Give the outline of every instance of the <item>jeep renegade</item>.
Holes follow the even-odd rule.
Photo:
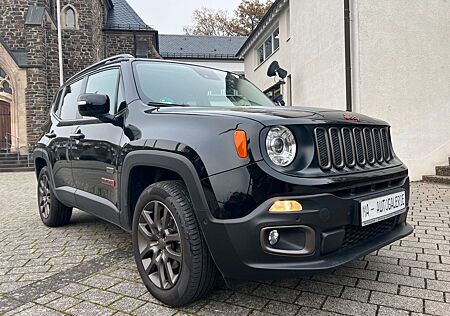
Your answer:
[[[180,306],[204,297],[213,287],[220,275],[230,287],[243,280],[287,278],[332,269],[376,250],[410,234],[413,228],[406,222],[409,197],[408,170],[393,151],[389,124],[363,115],[334,110],[277,106],[259,90],[242,76],[219,70],[182,63],[135,58],[129,55],[120,55],[102,61],[73,76],[61,87],[53,101],[49,122],[34,151],[34,159],[38,181],[38,202],[40,217],[45,225],[53,227],[69,224],[73,207],[88,212],[131,232],[135,261],[143,282],[154,297],[171,306]]]

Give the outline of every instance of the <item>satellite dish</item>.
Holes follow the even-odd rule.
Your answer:
[[[284,79],[287,77],[288,73],[286,70],[280,67],[278,62],[277,61],[273,61],[270,65],[267,71],[267,75],[270,77],[273,77],[277,75],[282,79]]]

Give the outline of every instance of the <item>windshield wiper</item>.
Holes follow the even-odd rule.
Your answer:
[[[147,105],[157,107],[188,107],[189,105],[182,104],[170,103],[164,103],[156,102],[150,101],[152,102],[148,102]]]

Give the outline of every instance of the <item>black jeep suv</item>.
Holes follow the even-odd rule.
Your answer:
[[[178,307],[207,295],[220,274],[230,286],[242,280],[284,278],[331,269],[369,253],[411,233],[413,228],[406,223],[409,195],[408,171],[392,150],[389,124],[363,115],[332,110],[277,106],[247,80],[235,74],[204,67],[159,60],[137,59],[129,55],[120,55],[100,62],[75,75],[62,86],[54,99],[49,122],[33,153],[38,181],[38,199],[40,216],[45,225],[53,227],[68,224],[74,207],[93,214],[132,233],[135,260],[142,279],[151,294],[166,304]]]

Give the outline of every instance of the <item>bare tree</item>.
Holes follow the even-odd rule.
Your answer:
[[[247,36],[253,31],[272,5],[274,1],[265,1],[265,2],[258,0],[243,0],[235,11],[233,19],[229,22],[230,26],[229,27],[231,31],[234,35]]]
[[[193,13],[193,20],[194,24],[191,26],[185,26],[183,29],[186,34],[201,35],[221,36],[225,36],[232,35],[229,29],[229,17],[227,12],[223,10],[215,10],[204,7],[200,9],[196,9]]]
[[[193,25],[189,26],[185,26],[183,30],[186,34],[224,36],[248,36],[253,30],[271,6],[274,0],[242,0],[238,7],[234,12],[233,17],[229,17],[228,12],[223,10],[215,10],[204,7],[193,12]]]

